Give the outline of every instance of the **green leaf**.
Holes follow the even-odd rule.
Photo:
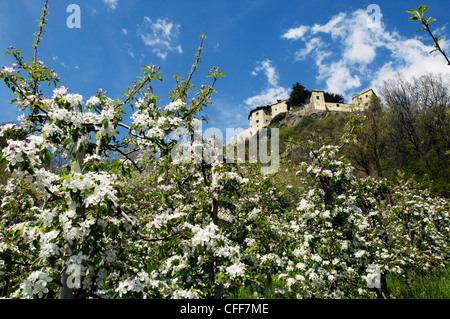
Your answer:
[[[416,10],[412,9],[406,11],[407,13],[416,14]]]
[[[424,13],[423,9],[424,11],[425,5],[421,5],[422,6],[419,6],[418,11],[421,15],[422,14]]]
[[[107,129],[109,125],[109,121],[107,119],[103,119],[102,124],[102,126],[106,129]]]

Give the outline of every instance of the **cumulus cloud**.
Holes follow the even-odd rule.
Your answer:
[[[315,24],[311,26],[298,26],[288,30],[282,34],[282,38],[297,41],[302,44],[293,57],[297,61],[312,59],[317,69],[316,79],[326,84],[326,90],[343,95],[348,101],[354,93],[369,86],[375,88],[385,80],[397,74],[407,77],[418,76],[431,72],[450,73],[450,68],[445,68],[445,60],[438,54],[429,54],[433,48],[432,43],[426,44],[429,39],[416,33],[416,38],[408,38],[393,30],[388,30],[380,15],[380,24],[372,27],[368,22],[368,13],[364,10],[356,10],[350,13],[342,12],[332,17],[325,24]],[[449,42],[443,37],[440,43],[444,49],[449,49]],[[442,33],[446,29],[436,30]]]
[[[285,99],[289,97],[289,90],[279,85],[279,77],[277,69],[273,65],[271,60],[267,59],[262,61],[257,62],[257,65],[251,74],[254,76],[258,75],[261,72],[263,72],[267,79],[267,85],[265,89],[257,95],[248,98],[244,101],[248,106],[252,107],[266,105],[269,103],[272,103],[279,99]]]
[[[145,45],[152,47],[152,51],[160,57],[160,58],[165,59],[168,53],[172,51],[183,53],[182,47],[179,43],[180,25],[169,21],[165,19],[158,18],[156,21],[152,21],[149,17],[144,17],[144,22],[138,26],[138,33]]]

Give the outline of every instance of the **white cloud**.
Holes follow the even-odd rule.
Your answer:
[[[450,68],[446,67],[445,59],[439,53],[429,54],[433,47],[430,39],[419,34],[411,35],[418,38],[409,38],[401,35],[395,31],[387,29],[382,20],[379,27],[369,27],[368,22],[368,13],[364,10],[356,10],[350,13],[340,13],[332,17],[326,23],[302,26],[290,29],[282,35],[282,38],[297,40],[303,44],[293,57],[298,62],[312,57],[317,69],[316,79],[326,84],[326,90],[335,93],[341,94],[348,100],[359,90],[369,86],[375,88],[385,80],[397,74],[407,77],[416,76],[430,72],[450,74]],[[449,43],[442,34],[440,43],[445,50],[450,47]],[[442,33],[446,28],[440,28],[438,32]]]
[[[104,3],[109,6],[109,8],[113,10],[117,8],[118,4],[118,0],[103,0]]]
[[[295,54],[295,58],[297,61],[304,60],[312,51],[316,50],[320,47],[322,47],[322,42],[320,38],[316,37],[314,38],[313,38],[306,43],[306,47],[303,49],[298,50]]]
[[[121,31],[123,35],[127,36],[128,34],[128,30],[126,28],[122,28],[122,30]]]
[[[339,14],[333,17],[330,21],[323,25],[315,24],[311,29],[312,32],[316,34],[317,32],[327,33],[331,34],[333,38],[337,37],[342,35],[344,30],[343,29],[341,25],[345,20],[347,14],[343,13],[339,13]]]
[[[266,76],[268,85],[263,91],[256,95],[248,98],[245,101],[246,104],[251,107],[266,105],[269,103],[272,103],[279,99],[285,99],[289,97],[289,90],[279,85],[279,76],[276,68],[272,65],[272,61],[268,59],[261,61],[257,62],[257,66],[255,68],[251,73],[254,77],[262,71]]]
[[[276,68],[272,66],[272,61],[271,61],[267,59],[266,60],[258,62],[258,64],[252,72],[252,75],[255,76],[260,72],[263,71],[267,78],[269,85],[273,86],[277,86],[278,84],[279,77],[277,73]]]
[[[309,27],[307,26],[298,26],[300,27],[290,29],[282,35],[282,38],[295,40],[301,38],[309,29]]]
[[[326,81],[327,90],[331,92],[345,92],[361,86],[360,76],[356,75],[352,75],[348,67],[346,66],[344,61],[340,60],[340,61],[325,65],[321,65],[320,69],[321,71],[320,77]]]
[[[160,57],[160,58],[165,59],[167,56],[168,52],[173,51],[178,52],[179,54],[183,53],[182,47],[179,43],[180,25],[170,22],[166,19],[158,18],[154,23],[149,17],[144,17],[144,22],[139,26],[138,33],[145,45],[152,47],[152,51]]]

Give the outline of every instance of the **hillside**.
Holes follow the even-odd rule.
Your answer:
[[[345,125],[355,115],[363,116],[364,121],[355,133],[357,141],[356,145],[348,145],[342,149],[342,155],[349,160],[359,176],[370,176],[386,178],[393,181],[408,178],[414,180],[418,188],[430,190],[433,194],[450,197],[450,129],[449,94],[445,79],[429,75],[407,82],[401,79],[395,79],[385,84],[379,97],[375,96],[371,99],[369,107],[360,112],[341,112],[313,110],[308,111],[301,107],[292,109],[273,118],[268,128],[278,126],[280,139],[280,153],[286,152],[288,142],[306,142],[310,140],[316,141],[318,136],[330,139],[335,145],[343,134]],[[309,156],[300,146],[288,152],[287,159],[310,162]]]

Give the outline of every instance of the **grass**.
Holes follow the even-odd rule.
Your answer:
[[[411,273],[407,274],[406,278],[394,275],[388,275],[386,279],[390,298],[395,299],[450,299],[450,267],[448,267],[442,271],[423,272],[416,274],[415,280],[412,279]],[[240,288],[229,296],[232,299],[256,299],[259,297],[254,294],[254,292],[251,286],[240,287]],[[272,293],[271,296],[277,296],[277,294]]]
[[[392,276],[394,275],[387,276],[387,281],[388,289],[392,298],[405,299],[450,299],[450,266],[444,270],[425,273],[416,274],[416,279],[412,280],[411,273],[407,273],[407,278],[403,278],[398,276]]]

